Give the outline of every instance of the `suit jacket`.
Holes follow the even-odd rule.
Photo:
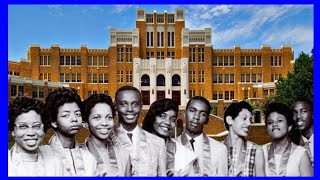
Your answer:
[[[228,176],[228,158],[227,160],[228,155],[226,146],[221,143],[220,142],[208,137],[203,133],[203,136],[204,140],[202,150],[203,150],[202,157],[198,157],[200,169],[200,174],[206,176]],[[185,132],[183,134],[176,138],[176,140],[184,145],[190,149],[192,149],[191,146],[190,142],[185,138],[187,138]]]
[[[99,172],[101,176],[130,176],[131,161],[129,155],[129,154],[126,149],[118,145],[114,145],[113,143],[108,141],[108,142],[106,146],[107,154],[100,154],[100,153],[93,141],[92,141],[90,137],[88,137],[85,143],[88,149],[92,155],[96,158],[97,162],[97,167]]]
[[[54,134],[49,141],[49,145],[44,145],[46,146],[50,146],[54,152],[55,156],[59,157],[63,164],[64,170],[64,175],[69,176],[97,176],[99,175],[99,171],[97,169],[97,162],[94,156],[90,153],[85,144],[81,144],[76,142],[75,147],[76,148],[71,149],[67,148],[63,148],[63,147],[58,137]]]
[[[25,169],[26,164],[23,160],[22,155],[17,150],[16,145],[15,145],[9,150],[8,151],[8,176],[63,176],[63,167],[62,163],[57,157],[53,156],[52,155],[52,151],[50,147],[39,147],[38,153],[38,157],[36,162],[35,170],[34,168],[33,172],[27,171],[31,169]]]
[[[130,153],[131,162],[132,166],[132,176],[166,176],[166,149],[165,144],[163,139],[156,136],[144,130],[140,127],[138,127],[138,140],[136,148],[134,148],[130,140],[122,126],[119,124],[114,127],[115,133],[113,137],[112,137],[114,142],[119,144],[127,149]]]

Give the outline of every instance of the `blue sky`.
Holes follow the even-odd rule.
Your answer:
[[[109,48],[109,28],[127,29],[131,29],[135,28],[136,13],[136,8],[143,8],[149,13],[155,11],[162,13],[166,10],[171,13],[177,8],[185,8],[186,28],[193,29],[197,29],[212,28],[212,43],[214,48],[232,48],[236,45],[240,45],[243,48],[260,48],[262,44],[267,44],[274,48],[280,48],[281,45],[288,44],[294,48],[296,59],[301,51],[308,53],[313,48],[314,40],[314,32],[313,17],[314,9],[313,5],[222,5],[217,5],[9,5],[8,14],[8,60],[18,61],[22,58],[27,58],[27,50],[30,44],[38,44],[43,48],[50,48],[52,44],[60,44],[60,48],[80,48],[81,45],[87,45],[88,48]]]

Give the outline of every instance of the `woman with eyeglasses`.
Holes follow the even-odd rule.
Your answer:
[[[284,104],[275,102],[267,105],[265,112],[266,126],[268,134],[272,137],[272,142],[266,144],[262,146],[264,154],[265,160],[265,172],[267,176],[313,176],[313,169],[307,151],[304,147],[294,144],[290,139],[288,135],[290,128],[293,124],[293,115],[291,109]]]
[[[84,125],[89,129],[90,133],[89,137],[86,140],[86,144],[89,150],[95,157],[98,163],[97,166],[99,173],[103,176],[131,176],[131,164],[128,152],[118,144],[112,141],[111,137],[113,132],[115,112],[115,107],[110,96],[103,94],[93,94],[84,101]]]
[[[41,145],[46,132],[50,125],[48,116],[48,112],[42,102],[32,98],[19,96],[10,103],[8,108],[9,122],[8,126],[15,141],[15,143],[8,153],[8,176],[59,176],[63,175],[62,164],[56,157],[52,156],[52,150],[48,147],[38,147]]]
[[[59,157],[61,159],[64,166],[64,174],[67,176],[94,176],[99,175],[97,168],[97,163],[94,157],[88,150],[85,144],[81,144],[77,142],[75,138],[79,131],[82,126],[82,115],[81,111],[82,103],[80,97],[74,89],[59,88],[50,93],[46,99],[46,107],[50,110],[51,122],[51,126],[55,132],[49,141],[49,146],[53,149],[55,153],[54,155]]]

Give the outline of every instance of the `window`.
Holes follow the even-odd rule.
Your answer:
[[[70,80],[69,73],[65,73],[65,82],[70,82]]]
[[[40,65],[51,65],[51,56],[45,55],[41,55],[40,58]]]
[[[65,65],[70,65],[70,56],[65,56]]]
[[[126,71],[126,81],[130,83],[132,82],[132,71]]]
[[[168,14],[167,18],[169,19],[167,19],[168,23],[174,23],[174,14]]]
[[[274,66],[274,58],[275,57],[271,56],[271,66]]]
[[[224,78],[225,82],[224,80],[225,83],[229,83],[229,74],[225,74],[225,80]]]
[[[252,79],[252,82],[256,82],[256,74],[252,74],[252,78],[251,76]]]
[[[190,71],[189,74],[189,83],[195,83],[196,82],[195,78],[196,80],[196,75],[195,71]]]
[[[33,87],[32,90],[32,96],[33,98],[37,98],[38,96],[38,88],[37,87]]]
[[[24,86],[18,86],[18,95],[19,95],[23,96],[24,94]]]
[[[257,66],[261,66],[261,56],[257,56]]]
[[[213,66],[217,66],[217,56],[213,56]]]
[[[204,62],[204,48],[198,48],[198,62]]]
[[[174,47],[174,32],[168,32],[167,35],[167,42],[168,40],[167,44],[168,42],[168,47]]]
[[[218,56],[218,64],[219,66],[223,66],[223,56]]]
[[[261,82],[262,76],[262,74],[257,74],[258,83],[259,82]]]
[[[172,86],[180,86],[180,76],[176,74],[172,76]]]
[[[81,82],[81,73],[77,73],[77,82]]]
[[[256,56],[252,56],[251,66],[252,64],[252,66],[256,66],[256,62],[257,60]]]
[[[234,83],[234,74],[230,74],[230,83]]]
[[[223,74],[218,74],[218,83],[223,83]]]
[[[60,73],[60,82],[66,82],[64,81],[65,77],[64,79],[65,75],[64,73]]]
[[[123,48],[117,48],[117,62],[123,62]]]
[[[87,74],[87,83],[92,83],[92,74]]]
[[[229,59],[230,57],[230,63],[229,64],[230,66],[234,66],[234,56],[230,56]]]
[[[195,48],[189,48],[189,62],[195,62]]]
[[[163,47],[164,41],[163,43],[164,39],[164,33],[162,32],[157,32],[157,46],[159,47]]]
[[[268,90],[264,90],[264,96],[268,96]]]
[[[250,56],[246,56],[246,66],[250,66]]]
[[[201,90],[199,90],[199,96],[204,96],[205,93],[203,89]]]
[[[92,63],[93,66],[97,66],[98,64],[98,57],[97,56],[93,56]]]
[[[71,82],[76,82],[76,73],[72,73],[71,76]]]
[[[241,74],[241,82],[245,82],[245,74]]]
[[[132,48],[126,48],[126,62],[132,62]]]
[[[217,79],[217,74],[213,74],[213,83],[217,83],[218,82]]]
[[[157,77],[157,86],[165,86],[165,76],[161,74],[160,73]]]
[[[245,56],[241,56],[241,66],[244,66],[245,64]]]
[[[92,74],[92,83],[97,83],[97,74]]]
[[[64,58],[64,56],[60,56],[60,65],[65,65]]]
[[[234,98],[234,91],[230,91],[230,100],[233,100]]]
[[[223,91],[219,91],[219,99],[223,99]]]
[[[150,86],[150,79],[148,75],[144,74],[141,78],[141,86]]]
[[[76,65],[76,57],[75,56],[71,56],[71,65]]]
[[[248,90],[244,90],[244,99],[247,99],[248,97]]]
[[[164,59],[164,52],[157,52],[157,59]]]
[[[225,100],[230,100],[229,93],[229,91],[225,91]]]
[[[43,87],[39,87],[39,98],[44,98],[44,88]]]
[[[81,65],[81,56],[77,56],[77,65]]]
[[[217,91],[213,91],[213,100],[217,100],[218,99],[218,95]]]
[[[170,58],[175,59],[175,52],[167,52],[167,58]]]
[[[250,82],[250,74],[246,74],[246,82]]]
[[[229,62],[228,64],[228,56],[224,56],[224,66],[228,66]]]
[[[189,98],[191,98],[195,96],[196,96],[195,91],[196,90],[189,90]]]
[[[117,71],[117,82],[123,82],[123,71]]]
[[[205,79],[204,71],[198,71],[198,82],[200,83],[204,83],[205,82],[204,77]]]
[[[10,92],[11,90],[10,95],[12,96],[16,96],[17,94],[17,86],[15,85],[11,85],[11,89]]]
[[[145,23],[153,23],[153,14],[147,14],[146,16],[146,20],[147,22]]]

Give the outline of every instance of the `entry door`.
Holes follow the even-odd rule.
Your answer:
[[[150,91],[141,91],[143,105],[150,105]]]
[[[172,91],[172,99],[178,102],[179,105],[181,105],[181,92],[179,91]]]
[[[157,100],[160,100],[165,98],[165,91],[157,91]]]

